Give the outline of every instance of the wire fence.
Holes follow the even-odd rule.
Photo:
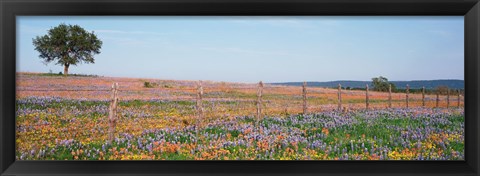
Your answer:
[[[200,113],[205,117],[201,120],[208,120],[213,117],[222,117],[228,115],[237,115],[256,116],[257,120],[265,116],[283,114],[301,114],[312,113],[335,110],[342,112],[357,109],[368,109],[391,108],[400,107],[404,108],[417,107],[431,107],[435,108],[446,107],[461,107],[463,104],[462,95],[458,92],[450,92],[446,95],[418,93],[411,93],[407,92],[403,93],[380,92],[365,90],[348,90],[342,89],[340,85],[338,90],[315,87],[307,87],[305,83],[303,87],[293,86],[266,86],[232,87],[224,88],[204,86],[198,86],[194,88],[156,88],[116,89],[119,93],[118,95],[120,111],[118,116],[121,117],[127,114],[121,108],[126,108],[122,103],[136,99],[122,98],[132,96],[128,93],[137,92],[149,92],[148,96],[150,101],[188,101],[192,103],[188,104],[183,104],[176,106],[177,110],[185,113],[191,116],[198,117]],[[17,132],[23,132],[36,131],[40,130],[39,134],[57,134],[50,138],[60,137],[57,135],[62,133],[65,138],[74,136],[77,137],[90,137],[99,133],[108,133],[107,127],[112,123],[109,119],[105,118],[93,125],[101,128],[96,129],[68,128],[62,128],[57,130],[41,131],[40,128],[50,126],[51,124],[41,124],[17,125]],[[102,92],[102,96],[111,99],[110,96],[113,89],[98,88],[100,89],[17,89],[17,91],[24,92],[46,92],[56,94],[52,92]],[[142,125],[137,123],[136,129],[142,130]],[[156,110],[165,110],[160,104]],[[130,129],[122,132],[131,132],[135,130]],[[169,91],[160,93],[157,96],[158,91]],[[125,123],[120,117],[120,123]],[[202,102],[199,108],[198,101]],[[200,87],[203,92],[198,92]],[[108,118],[108,113],[103,115]]]
[[[393,105],[390,107],[396,107],[407,106],[409,102],[414,106],[418,106],[418,102],[422,102],[422,106],[430,107],[433,101],[436,107],[444,106],[444,101],[448,102],[446,106],[455,106],[454,103],[459,107],[462,102],[460,93],[456,96],[452,95],[451,97],[443,95],[439,96],[425,94],[421,98],[419,93],[414,94],[410,93],[410,97],[406,98],[404,93],[396,93],[393,95],[383,92],[372,92],[365,95],[364,91],[339,89],[340,96],[344,96],[342,103],[340,97],[336,97],[334,92],[331,90],[312,87],[308,87],[304,95],[302,95],[302,87],[280,86],[266,86],[262,88],[263,90],[263,100],[262,105],[266,108],[279,106],[279,104],[288,104],[290,109],[302,108],[306,105],[307,109],[311,108],[321,110],[316,107],[326,107],[338,104],[343,107],[358,107],[358,104],[365,103],[365,107],[370,104],[374,107],[378,106],[383,107],[387,103]],[[136,89],[118,89],[123,101],[136,100],[128,97],[136,92],[149,92],[149,100],[184,101],[197,101],[196,92],[197,88],[183,88],[179,89],[163,88],[154,88],[152,89],[138,88]],[[240,87],[221,89],[222,88],[204,86],[203,101],[221,102],[222,101],[257,103],[255,92],[259,87]],[[92,92],[103,92],[103,95],[107,100],[111,89],[100,88],[98,89],[17,89],[17,91],[24,92],[46,92],[55,94],[51,92],[67,92],[71,93]],[[156,91],[168,91],[155,96]],[[295,108],[290,105],[297,104],[302,103]],[[246,107],[236,106],[235,108],[244,109]],[[300,102],[305,100],[305,104]]]

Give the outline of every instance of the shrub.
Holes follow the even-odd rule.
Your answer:
[[[148,82],[144,82],[144,87],[147,88],[153,88],[154,87],[152,83]]]

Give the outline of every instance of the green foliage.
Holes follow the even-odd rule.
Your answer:
[[[231,136],[235,138],[239,136],[241,133],[239,130],[233,130],[231,131],[230,132]]]
[[[152,88],[160,86],[164,88],[173,88],[173,86],[169,84],[159,85],[159,83],[153,82],[144,81],[144,87],[147,88]]]
[[[391,91],[396,91],[396,89],[397,89],[395,84],[391,83],[388,84],[391,85]]]
[[[204,130],[205,133],[214,134],[226,134],[226,131],[225,130],[218,127],[210,127],[212,128],[208,128]]]
[[[62,23],[58,26],[48,30],[48,34],[42,36],[38,36],[32,40],[35,47],[35,50],[39,52],[39,57],[44,60],[45,63],[56,62],[55,64],[62,65],[65,67],[65,75],[68,75],[68,67],[71,65],[76,65],[80,63],[94,63],[93,54],[99,54],[101,49],[102,43],[93,32],[91,33],[77,25],[67,25]]]
[[[144,87],[147,88],[153,88],[154,87],[152,83],[148,82],[144,82]]]
[[[395,84],[389,83],[387,78],[382,76],[378,76],[380,77],[372,78],[373,90],[378,91],[383,91],[385,92],[389,90],[389,86],[391,85],[391,88],[393,92],[396,88]]]

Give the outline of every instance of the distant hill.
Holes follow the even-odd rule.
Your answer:
[[[418,89],[423,87],[424,85],[426,89],[432,89],[438,86],[447,86],[453,89],[464,89],[464,80],[416,80],[412,81],[389,81],[394,84],[398,87],[396,88],[405,89],[407,84],[413,89]],[[343,87],[360,88],[364,88],[366,84],[369,84],[369,88],[373,86],[371,81],[357,81],[339,80],[341,81],[318,82],[307,82],[307,86],[324,87],[336,87],[339,83]],[[286,82],[282,83],[270,83],[268,84],[278,85],[301,86],[304,82]]]

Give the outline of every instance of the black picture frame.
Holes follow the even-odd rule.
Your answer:
[[[1,103],[0,110],[0,172],[2,176],[13,175],[247,175],[406,175],[448,175],[479,176],[480,162],[479,107],[479,97],[480,19],[480,5],[478,0],[106,0],[102,1],[88,0],[0,0],[1,24],[0,92]],[[426,16],[457,15],[465,17],[465,139],[465,161],[15,161],[15,104],[16,22],[15,17],[20,15],[34,16],[41,15],[90,15],[94,16],[115,15],[124,16],[135,15],[200,15],[204,16],[221,15],[371,15],[401,15],[410,16],[415,15]]]

